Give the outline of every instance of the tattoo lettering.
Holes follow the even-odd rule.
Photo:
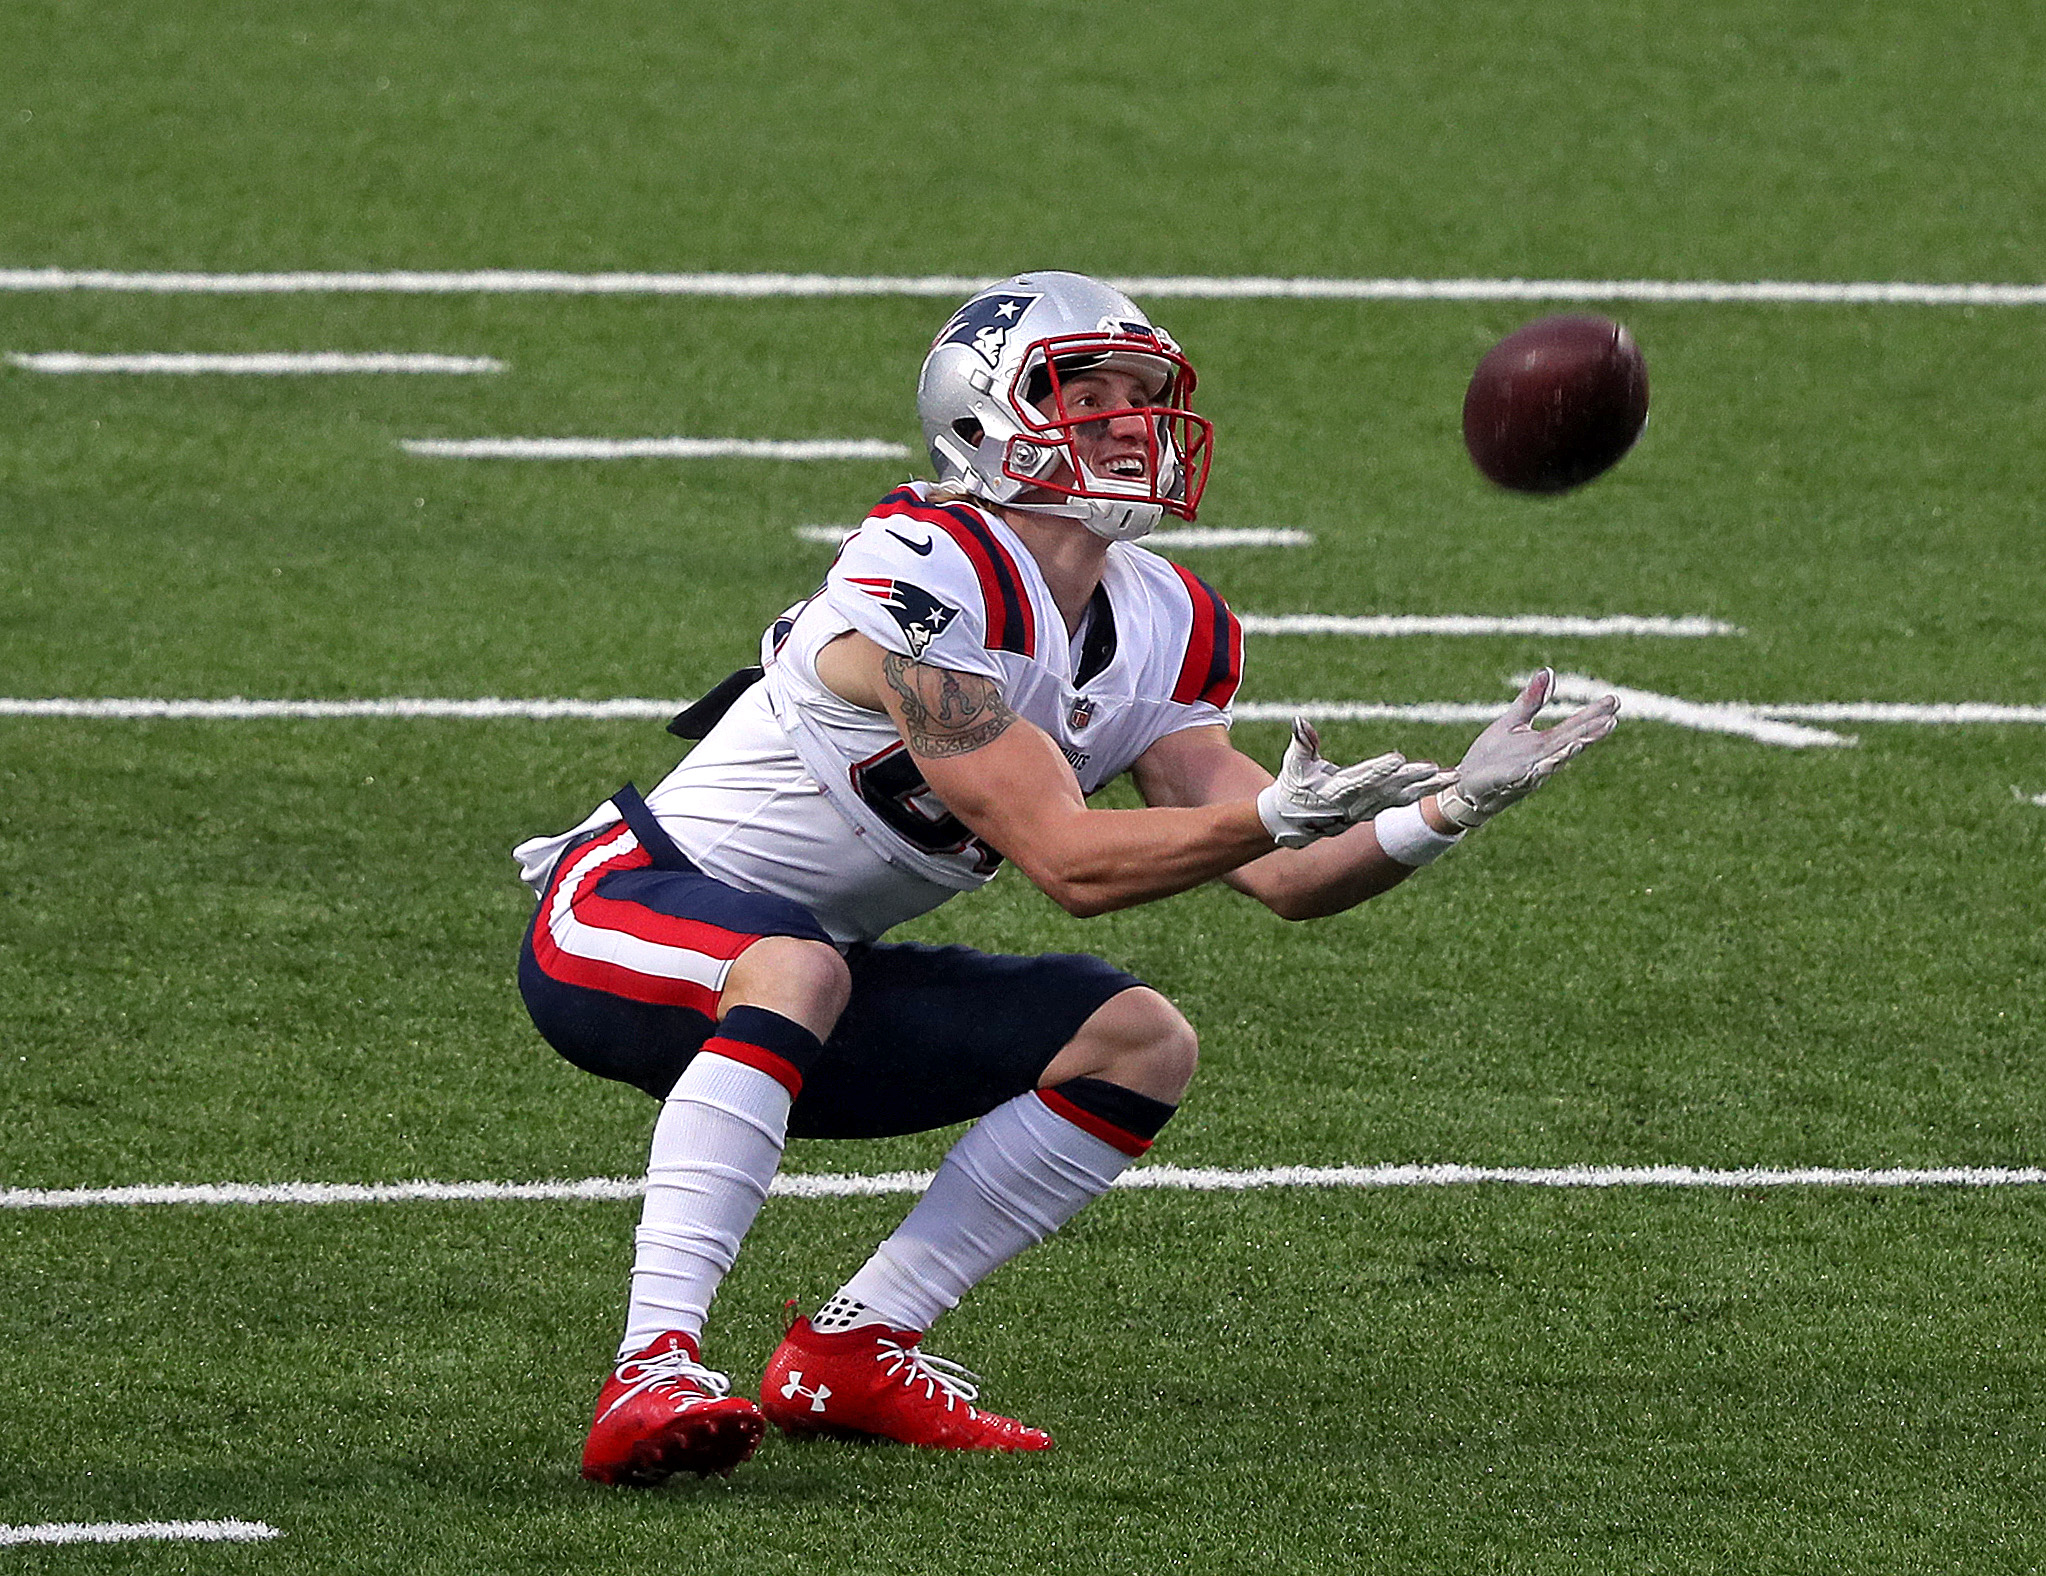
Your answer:
[[[1016,720],[993,680],[919,663],[890,652],[883,657],[884,678],[900,700],[899,708],[905,741],[913,752],[928,759],[967,754],[993,741]]]

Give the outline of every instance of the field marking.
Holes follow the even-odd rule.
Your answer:
[[[1622,718],[1659,721],[1698,731],[1746,737],[1757,742],[1791,748],[1852,747],[1857,743],[1856,738],[1801,724],[1764,717],[1747,708],[1732,705],[1692,703],[1679,698],[1613,684],[1585,675],[1565,672],[1556,674],[1554,696],[1559,701],[1584,703],[1610,693],[1620,698]],[[1525,682],[1526,676],[1516,676],[1516,683]]]
[[[52,374],[205,374],[272,375],[386,373],[423,374],[477,374],[505,372],[507,364],[499,359],[420,353],[275,352],[236,354],[174,353],[98,354],[71,352],[9,353],[5,360],[26,370]]]
[[[961,299],[997,280],[981,275],[896,276],[774,272],[591,273],[521,270],[434,271],[136,272],[50,268],[0,269],[0,291],[105,291],[160,294],[285,294],[302,293],[660,295],[737,298],[922,297]],[[1364,278],[1172,275],[1123,277],[1107,281],[1140,299],[1431,301],[1610,301],[1722,303],[2025,306],[2046,304],[2046,285],[2006,283],[1595,280],[1503,278]]]
[[[366,718],[414,719],[553,720],[668,719],[691,702],[629,697],[595,701],[572,699],[468,699],[412,698],[332,700],[170,699],[134,698],[0,698],[0,715],[145,720],[328,720]]]
[[[2018,786],[2012,784],[2011,791],[2014,798],[2021,802],[2026,803],[2039,807],[2046,808],[2046,792],[2034,794],[2028,794]]]
[[[256,1542],[282,1537],[280,1530],[265,1523],[231,1520],[157,1521],[134,1523],[52,1523],[21,1525],[0,1525],[0,1546],[47,1545],[85,1543],[103,1544],[142,1541]]]
[[[1225,1192],[1307,1188],[1387,1189],[1491,1184],[1550,1189],[1621,1188],[1739,1189],[1784,1187],[1859,1188],[2039,1186],[2046,1183],[2046,1168],[1946,1167],[1907,1168],[1620,1166],[1503,1167],[1442,1163],[1323,1167],[1291,1166],[1239,1169],[1144,1164],[1123,1173],[1113,1185],[1122,1190]],[[639,1178],[597,1178],[561,1182],[186,1184],[73,1189],[0,1189],[0,1210],[158,1206],[333,1205],[442,1202],[626,1201],[643,1195],[645,1184]],[[922,1194],[935,1174],[925,1170],[873,1174],[781,1173],[769,1188],[773,1196],[806,1199]]]
[[[140,697],[0,697],[0,717],[201,721],[393,719],[398,720],[667,720],[692,703],[686,699],[627,697],[599,700],[560,698],[386,698],[341,700],[167,699]],[[1622,699],[1622,716],[1793,748],[1854,746],[1855,738],[1803,724],[1803,719],[1929,726],[1989,724],[2046,725],[2046,705],[1846,703],[1696,703],[1566,672],[1557,677],[1557,701],[1571,706],[1609,692]],[[1326,722],[1392,721],[1427,725],[1488,724],[1504,710],[1498,702],[1390,702],[1308,699],[1237,703],[1233,716],[1240,722],[1288,722],[1296,713]]]
[[[1155,532],[1144,539],[1146,546],[1166,551],[1184,548],[1213,548],[1296,547],[1313,545],[1316,536],[1307,530],[1284,528],[1226,528],[1189,527]],[[796,526],[793,533],[801,540],[826,545],[838,545],[854,534],[858,526],[809,524]]]
[[[1741,627],[1703,616],[1439,615],[1354,615],[1306,614],[1264,615],[1245,613],[1238,616],[1245,633],[1273,635],[1334,635],[1367,637],[1531,635],[1556,638],[1594,638],[1626,636],[1692,638],[1745,635]]]
[[[1446,702],[1396,703],[1306,700],[1267,702],[1238,702],[1231,708],[1234,721],[1287,723],[1298,714],[1320,722],[1400,721],[1425,725],[1488,724],[1502,713],[1504,704],[1493,702]]]
[[[1948,703],[1932,704],[1867,702],[1773,703],[1741,703],[1741,708],[1774,719],[1825,722],[1901,723],[1918,725],[2031,724],[2046,722],[2046,705],[2013,705],[1989,703]]]
[[[878,439],[815,440],[772,440],[678,437],[626,439],[556,438],[400,439],[398,445],[410,454],[432,457],[543,460],[611,460],[649,458],[746,458],[807,461],[830,460],[898,460],[912,457],[908,446]]]

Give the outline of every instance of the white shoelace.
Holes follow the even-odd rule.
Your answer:
[[[690,1357],[685,1349],[677,1347],[669,1351],[627,1359],[616,1366],[616,1377],[628,1386],[605,1411],[606,1416],[639,1394],[664,1384],[684,1383],[692,1386],[708,1399],[722,1399],[730,1392],[731,1382],[727,1375],[709,1369]]]
[[[887,1364],[890,1378],[901,1373],[905,1385],[911,1387],[920,1382],[925,1386],[927,1398],[934,1399],[942,1394],[948,1411],[960,1402],[970,1403],[978,1398],[980,1377],[958,1363],[926,1354],[916,1345],[905,1346],[881,1337],[877,1360]]]

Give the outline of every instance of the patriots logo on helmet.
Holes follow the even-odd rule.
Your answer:
[[[884,578],[849,577],[850,582],[882,604],[903,632],[912,659],[920,658],[931,643],[958,615],[958,608],[941,602],[924,590],[910,583]]]
[[[976,298],[966,303],[939,333],[933,345],[961,344],[976,351],[991,368],[997,365],[1014,327],[1040,297],[1040,293],[1023,291],[997,291]]]

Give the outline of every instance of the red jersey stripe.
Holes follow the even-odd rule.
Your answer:
[[[1242,633],[1240,624],[1221,597],[1196,574],[1175,562],[1172,567],[1182,580],[1192,605],[1192,623],[1186,650],[1171,698],[1180,705],[1202,700],[1219,708],[1228,706],[1240,683],[1242,668]]]
[[[974,568],[984,600],[987,648],[1035,655],[1036,619],[1025,581],[1012,556],[974,510],[963,506],[938,506],[925,503],[907,489],[899,489],[876,506],[872,515],[882,518],[908,518],[944,531],[963,551]]]

